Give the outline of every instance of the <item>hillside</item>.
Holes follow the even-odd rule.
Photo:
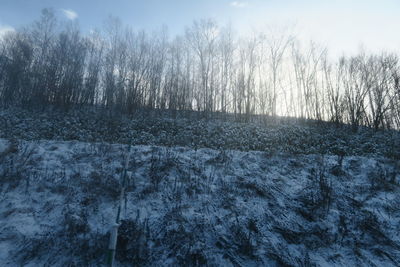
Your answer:
[[[67,0],[0,1],[0,267],[183,266],[253,267],[264,266],[322,267],[339,266],[400,266],[400,34],[395,34],[400,24],[400,0],[364,1],[305,1],[215,0],[187,1],[178,0],[72,1]]]
[[[0,262],[2,266],[22,265],[27,266],[49,265],[54,266],[97,266],[105,261],[110,227],[116,216],[124,160],[129,150],[127,143],[132,142],[131,160],[127,170],[129,181],[122,207],[122,221],[119,231],[117,254],[117,266],[145,265],[276,266],[400,266],[400,220],[399,201],[400,166],[395,157],[398,151],[393,142],[398,142],[398,132],[376,132],[362,128],[357,134],[343,128],[281,123],[267,125],[187,119],[157,118],[143,120],[126,118],[95,120],[95,114],[36,113],[19,110],[4,110],[1,115],[8,127],[2,129],[0,152],[1,196],[0,207]]]

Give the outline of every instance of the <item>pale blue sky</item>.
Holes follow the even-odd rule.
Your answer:
[[[172,34],[183,32],[184,27],[191,24],[194,19],[205,18],[214,18],[222,25],[230,22],[241,34],[256,29],[260,30],[267,25],[273,25],[279,27],[283,25],[295,25],[295,32],[299,38],[305,40],[312,39],[327,46],[332,54],[354,53],[362,44],[367,51],[378,51],[383,49],[396,52],[400,49],[400,0],[304,0],[185,0],[39,0],[0,0],[0,34],[8,29],[17,28],[27,24],[39,17],[40,10],[45,7],[51,7],[55,9],[61,20],[77,20],[85,32],[102,25],[103,21],[110,15],[120,17],[123,22],[135,28],[155,29],[164,24],[168,26]]]

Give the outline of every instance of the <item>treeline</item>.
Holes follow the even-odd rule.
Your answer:
[[[212,20],[195,21],[181,36],[169,37],[165,27],[156,32],[135,31],[122,25],[119,20],[110,18],[102,31],[93,31],[85,35],[81,33],[77,24],[59,24],[52,9],[44,9],[40,19],[29,26],[7,34],[0,39],[0,105],[43,106],[50,105],[68,109],[80,105],[94,105],[129,113],[142,109],[203,111],[205,115],[215,112],[232,113],[247,120],[253,114],[290,116],[300,118],[331,121],[338,124],[348,123],[356,127],[366,125],[377,129],[400,128],[400,68],[398,55],[392,54],[368,55],[362,52],[355,56],[330,60],[326,50],[312,43],[305,46],[285,31],[270,31],[263,33],[255,33],[245,38],[238,37],[230,26],[220,27]]]

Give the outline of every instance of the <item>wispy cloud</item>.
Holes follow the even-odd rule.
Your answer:
[[[6,33],[15,31],[15,29],[13,27],[5,25],[0,25],[0,40]]]
[[[71,20],[75,20],[78,16],[78,14],[74,11],[70,9],[63,9],[61,10],[67,19]]]
[[[231,6],[237,8],[243,8],[248,6],[248,2],[236,1],[234,1],[230,3]]]

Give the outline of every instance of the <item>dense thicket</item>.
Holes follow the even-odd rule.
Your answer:
[[[158,109],[203,111],[206,115],[217,111],[237,114],[241,118],[249,118],[251,114],[279,115],[330,121],[337,123],[351,123],[356,129],[360,124],[377,128],[400,128],[400,73],[398,56],[393,54],[368,55],[361,53],[356,56],[330,60],[325,50],[312,43],[306,47],[285,31],[260,33],[244,38],[238,38],[230,27],[220,27],[211,20],[195,21],[181,36],[169,37],[165,28],[157,32],[136,31],[123,27],[117,19],[109,19],[104,30],[83,35],[76,24],[59,25],[52,10],[44,9],[40,19],[28,27],[8,34],[0,40],[0,105],[42,106],[53,105],[65,108],[80,105],[100,105],[110,109],[129,113],[141,109]]]
[[[367,127],[359,127],[357,133],[352,132],[351,126],[341,125],[340,130],[330,123],[308,121],[304,123],[288,118],[276,120],[271,117],[266,121],[258,122],[264,116],[251,116],[252,122],[235,122],[234,114],[221,114],[219,119],[216,114],[207,119],[199,118],[200,112],[177,112],[176,117],[172,116],[176,113],[163,110],[161,115],[153,110],[141,112],[130,115],[120,114],[108,116],[108,110],[104,109],[81,108],[79,109],[43,111],[12,107],[0,110],[0,139],[35,141],[43,140],[76,141],[91,143],[105,143],[160,146],[171,147],[189,147],[195,150],[202,148],[208,148],[216,150],[264,151],[270,154],[328,154],[340,156],[377,156],[400,161],[400,132],[395,130],[375,131]]]

